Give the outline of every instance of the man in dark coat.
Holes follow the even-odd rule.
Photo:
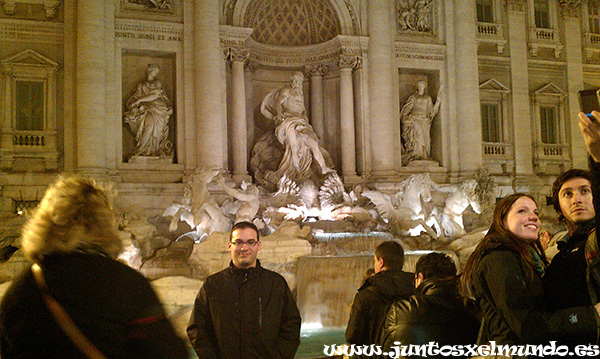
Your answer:
[[[589,172],[581,169],[572,169],[559,176],[553,184],[552,192],[555,211],[559,212],[559,217],[566,225],[568,233],[557,241],[558,253],[554,256],[543,277],[544,301],[548,311],[552,312],[572,307],[595,305],[600,299],[600,255],[596,225],[599,221],[600,211],[600,151],[598,146],[600,129],[598,122],[600,115],[599,111],[593,111],[593,115],[596,120],[592,121],[583,113],[579,113],[579,124],[589,156]],[[578,336],[571,338],[565,338],[560,342],[573,345],[597,342],[597,337],[590,337]]]
[[[380,244],[375,250],[374,261],[375,274],[367,279],[363,285],[359,288],[352,305],[350,316],[345,335],[348,344],[365,345],[376,344],[381,327],[384,314],[390,304],[401,298],[407,298],[415,292],[412,284],[413,274],[402,271],[404,260],[404,252],[402,246],[394,241],[388,241]]]
[[[300,343],[299,338],[301,320],[299,312],[290,290],[285,280],[281,275],[262,267],[256,257],[261,245],[257,228],[250,222],[238,222],[233,228],[228,246],[232,259],[230,267],[208,277],[199,292],[195,301],[187,332],[193,347],[200,359],[209,358],[221,359],[240,358],[248,359],[293,358]]]
[[[431,342],[437,343],[440,348],[445,345],[467,345],[476,343],[479,329],[479,321],[473,316],[465,305],[458,292],[459,287],[456,272],[456,267],[452,259],[443,253],[434,252],[421,257],[416,264],[415,277],[416,294],[407,299],[399,300],[392,304],[385,319],[379,344],[388,352],[395,346],[425,345]],[[416,354],[404,353],[400,352],[403,356],[412,357]],[[464,356],[453,355],[453,357],[467,357],[466,352]]]
[[[579,169],[573,169],[564,173],[556,179],[553,185],[553,197],[554,207],[559,214],[559,218],[564,222],[568,230],[567,234],[556,242],[559,250],[546,270],[543,279],[545,301],[548,310],[552,312],[563,309],[579,306],[588,306],[594,304],[591,299],[586,280],[587,263],[586,262],[585,247],[589,234],[595,227],[595,217],[596,213],[592,191],[592,177],[589,171]],[[591,163],[591,168],[598,176],[595,164]]]

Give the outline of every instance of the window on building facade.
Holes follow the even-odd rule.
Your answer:
[[[534,0],[534,6],[535,24],[536,28],[551,28],[550,17],[550,11],[549,0]]]
[[[44,120],[43,115],[44,111],[43,96],[43,82],[33,81],[16,81],[16,130],[29,131],[44,131]]]
[[[589,1],[588,10],[589,32],[596,34],[600,34],[600,2]]]
[[[481,106],[482,134],[483,142],[501,142],[500,124],[499,111],[499,105],[495,103],[482,103]]]
[[[26,161],[35,161],[36,170],[58,170],[59,157],[58,146],[58,132],[56,126],[56,95],[58,63],[30,49],[0,61],[2,92],[3,115],[1,121],[3,131],[0,131],[0,169],[10,170],[24,166]]]
[[[554,106],[540,106],[540,119],[541,139],[542,143],[547,144],[559,144],[558,127],[557,108]]]
[[[493,8],[493,0],[477,0],[476,4],[477,12],[477,22],[494,23]]]

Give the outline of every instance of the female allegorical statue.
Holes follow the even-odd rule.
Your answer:
[[[173,108],[171,103],[162,87],[161,82],[156,78],[160,70],[157,64],[149,64],[147,68],[147,78],[138,83],[132,95],[127,101],[125,105],[127,110],[124,115],[124,121],[129,125],[135,136],[136,144],[131,156],[153,156],[170,155],[172,151],[172,142],[168,140],[169,126],[169,120],[173,112]]]

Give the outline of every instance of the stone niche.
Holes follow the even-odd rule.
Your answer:
[[[122,162],[152,164],[177,163],[176,138],[177,121],[176,94],[176,59],[174,53],[149,51],[123,50],[122,57],[122,66],[121,70],[122,76],[121,108],[122,130]],[[172,154],[160,158],[152,156],[132,156],[136,142],[134,133],[128,124],[123,120],[123,115],[127,112],[126,104],[140,82],[146,80],[147,76],[147,69],[149,64],[154,64],[159,66],[160,70],[156,78],[162,83],[162,88],[170,102],[173,108],[173,112],[169,120],[168,127],[168,139],[172,145]]]
[[[426,93],[432,97],[433,103],[437,99],[440,88],[440,75],[438,71],[434,70],[400,68],[398,71],[398,86],[399,104],[398,111],[401,111],[409,96],[417,90],[417,82],[423,80],[427,82],[427,86]],[[431,125],[431,156],[433,160],[437,162],[436,167],[442,162],[442,126],[440,118],[442,112],[441,109],[434,119]],[[441,107],[447,106],[448,99],[441,98]],[[433,161],[424,161],[428,163]]]

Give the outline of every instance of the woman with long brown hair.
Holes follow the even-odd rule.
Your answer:
[[[463,288],[468,296],[475,299],[482,312],[482,321],[478,340],[478,344],[484,344],[493,341],[497,344],[513,345],[542,343],[558,339],[566,335],[579,334],[596,334],[598,326],[598,315],[600,306],[579,307],[557,312],[552,315],[543,313],[543,291],[540,277],[544,275],[545,259],[538,243],[539,229],[541,225],[535,200],[529,195],[517,193],[501,199],[496,205],[490,229],[469,258],[463,273]]]

